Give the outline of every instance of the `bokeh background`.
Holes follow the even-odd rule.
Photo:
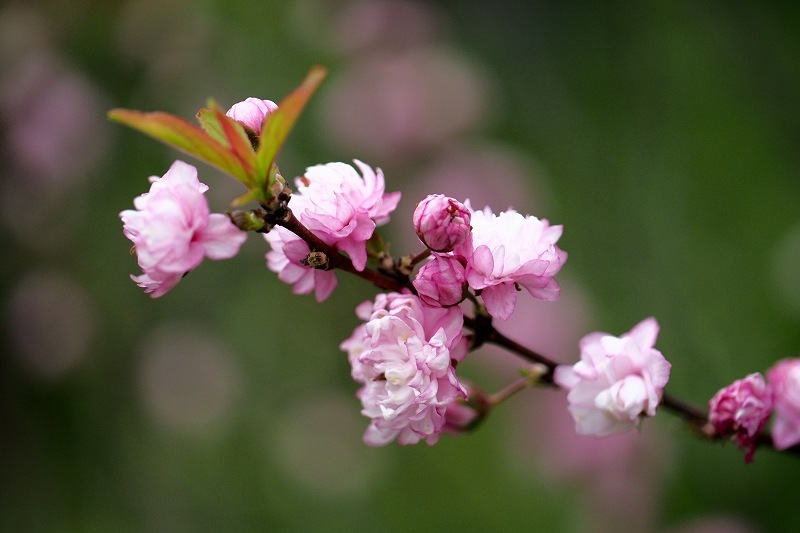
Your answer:
[[[498,531],[775,531],[797,529],[798,458],[761,449],[750,466],[734,446],[699,442],[666,411],[644,425],[641,432],[605,440],[575,438],[561,393],[540,389],[526,391],[503,406],[476,432],[429,446],[369,448],[360,441],[365,426],[340,342],[358,325],[352,308],[374,292],[361,281],[340,276],[340,287],[325,304],[294,295],[265,268],[263,240],[253,235],[235,260],[205,263],[162,299],[150,300],[128,278],[138,271],[117,215],[148,187],[146,177],[163,174],[179,153],[104,119],[109,107],[164,110],[190,118],[210,95],[226,106],[250,96],[281,100],[315,63],[329,66],[330,74],[280,154],[281,171],[292,177],[311,164],[359,159],[385,170],[388,190],[402,190],[404,200],[385,232],[397,255],[419,251],[409,220],[415,204],[428,193],[443,193],[502,210],[510,205],[565,226],[561,246],[569,252],[559,303],[537,305],[523,297],[516,317],[499,327],[509,335],[565,363],[577,359],[577,339],[595,329],[621,334],[646,316],[656,316],[663,328],[657,345],[674,365],[668,391],[701,406],[726,383],[800,352],[800,10],[792,2],[512,2],[348,0],[240,1],[137,0],[52,2],[7,1],[0,9],[0,208],[2,356],[0,360],[0,529],[4,531]],[[512,380],[518,361],[497,350],[481,349],[458,369],[490,391]],[[209,167],[198,164],[213,210],[223,211],[242,188]]]

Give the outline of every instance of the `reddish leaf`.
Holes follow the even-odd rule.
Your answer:
[[[251,187],[253,183],[252,171],[248,172],[240,159],[228,148],[197,127],[176,116],[161,112],[145,113],[133,110],[119,109],[114,109],[107,114],[110,119],[131,127],[220,169]]]
[[[271,186],[269,178],[269,169],[275,162],[277,155],[307,102],[327,75],[327,69],[321,66],[315,66],[309,72],[302,84],[279,103],[277,110],[268,115],[262,126],[259,148],[257,154],[257,166],[259,179],[266,179],[263,185],[266,190]]]

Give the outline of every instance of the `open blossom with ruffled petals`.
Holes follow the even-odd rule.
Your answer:
[[[766,424],[772,412],[773,405],[772,390],[761,374],[755,373],[747,376],[718,391],[709,402],[709,420],[719,435],[725,435],[731,432],[735,432],[739,447],[746,450],[745,461],[751,463],[756,447],[757,437]]]
[[[277,226],[264,235],[271,248],[266,255],[267,263],[270,270],[277,272],[280,280],[293,286],[293,294],[307,294],[314,291],[317,302],[323,302],[331,293],[337,284],[337,279],[333,271],[314,269],[300,263],[307,258],[310,250],[306,242],[285,228]]]
[[[355,268],[360,271],[365,268],[367,259],[366,243],[371,237],[376,227],[388,222],[390,213],[395,209],[400,198],[400,192],[386,193],[383,174],[356,160],[356,164],[361,170],[363,177],[351,166],[343,163],[332,163],[309,167],[303,177],[297,179],[297,192],[292,196],[291,205],[292,211],[299,221],[324,242],[348,254]],[[287,236],[278,227],[264,235],[273,250],[267,254],[269,269],[278,272],[281,280],[295,285],[294,293],[308,293],[314,290],[318,301],[324,301],[336,285],[336,278],[332,272],[319,271],[300,263],[308,256],[308,247]],[[290,250],[282,250],[290,243],[294,247]],[[269,237],[276,230],[277,236]]]
[[[481,296],[489,313],[496,318],[507,319],[512,313],[516,305],[518,286],[524,287],[534,298],[546,301],[557,300],[561,288],[553,278],[561,268],[567,257],[566,253],[555,245],[562,233],[562,225],[551,226],[547,220],[540,220],[533,216],[524,216],[513,210],[508,210],[495,216],[488,207],[481,211],[473,211],[471,220],[472,230],[469,239],[453,253],[466,259],[466,276],[471,288],[482,291]]]
[[[445,411],[456,399],[466,397],[466,391],[456,377],[453,361],[460,361],[467,352],[466,339],[462,338],[463,316],[459,308],[442,309],[424,306],[416,296],[409,294],[392,293],[378,295],[374,302],[366,302],[357,308],[357,316],[367,322],[356,328],[352,336],[341,344],[341,349],[348,353],[354,379],[363,384],[357,395],[362,403],[362,414],[370,418],[371,422],[363,438],[368,445],[384,445],[395,439],[401,444],[414,444],[423,439],[431,445],[437,441],[445,425]]]
[[[226,113],[226,115],[241,123],[252,130],[257,134],[261,133],[262,124],[267,115],[277,110],[278,105],[271,101],[250,97],[245,100],[234,104]]]
[[[556,368],[554,382],[568,391],[569,410],[576,423],[576,430],[579,434],[603,436],[625,431],[637,427],[643,415],[654,416],[664,387],[668,381],[671,365],[654,346],[660,328],[654,318],[648,318],[636,325],[630,332],[618,337],[606,333],[596,332],[586,335],[580,342],[581,360],[572,366],[561,365]]]
[[[441,255],[435,254],[431,260],[421,267],[414,280],[413,284],[420,298],[426,305],[438,307],[447,307],[455,305],[463,301],[466,296],[467,285],[464,267],[459,259],[451,255]]]
[[[297,179],[297,192],[292,198],[292,210],[302,223],[325,242],[348,254],[355,268],[360,271],[366,266],[366,243],[371,237],[376,227],[387,222],[390,214],[396,207],[400,197],[400,192],[386,193],[383,174],[379,168],[375,171],[362,162],[354,160],[363,175],[361,177],[351,165],[343,163],[331,163],[309,167],[303,177]]]
[[[781,450],[800,444],[800,358],[788,358],[780,361],[767,371],[767,379],[773,390],[775,418],[771,429],[771,433],[775,447]]]
[[[124,225],[123,232],[133,243],[144,275],[131,277],[154,298],[161,296],[174,287],[183,275],[197,267],[205,257],[212,259],[226,259],[235,256],[246,239],[246,233],[241,231],[223,214],[209,214],[208,203],[203,193],[209,188],[197,180],[197,168],[179,160],[174,162],[163,178],[151,177],[151,187],[149,192],[134,199],[135,210],[126,210],[119,213]]]
[[[435,194],[427,197],[417,205],[413,215],[413,221],[416,233],[422,242],[430,249],[437,252],[450,252],[463,243],[467,238],[471,229],[470,227],[471,213],[466,206],[454,199],[443,195]]]

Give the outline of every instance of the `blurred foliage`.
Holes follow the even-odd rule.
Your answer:
[[[512,400],[470,437],[445,437],[435,446],[369,448],[359,441],[364,427],[346,359],[337,347],[357,323],[352,307],[374,293],[358,280],[343,279],[330,301],[317,305],[310,296],[296,297],[264,267],[264,243],[254,235],[234,261],[205,263],[162,299],[151,301],[127,277],[137,269],[117,215],[147,188],[146,176],[162,174],[178,154],[132,131],[103,121],[95,136],[111,143],[73,189],[51,206],[35,188],[27,203],[36,236],[12,228],[28,211],[3,220],[2,244],[3,352],[0,362],[0,529],[5,531],[348,530],[619,530],[592,503],[585,482],[553,479],[523,465],[507,446],[523,403]],[[580,282],[591,300],[592,328],[621,334],[645,316],[657,316],[662,328],[658,346],[674,366],[668,390],[700,406],[728,382],[797,354],[800,341],[799,237],[800,169],[800,11],[790,2],[464,2],[450,0],[427,4],[437,15],[446,44],[487,67],[498,103],[485,131],[472,134],[514,147],[546,169],[542,184],[552,202],[543,216],[566,226],[561,245],[570,255],[563,276]],[[4,102],[22,69],[19,49],[45,51],[88,80],[100,95],[95,111],[100,121],[109,107],[167,111],[189,119],[212,96],[224,107],[252,95],[279,100],[301,81],[311,64],[326,64],[334,82],[354,59],[330,40],[348,1],[201,2],[109,1],[77,2],[12,3],[0,8]],[[748,467],[734,446],[710,445],[687,435],[676,418],[663,412],[644,429],[665,451],[665,464],[646,479],[655,494],[646,529],[674,529],[707,516],[729,517],[754,530],[790,530],[799,525],[793,484],[800,474],[798,459],[762,450]],[[29,332],[13,313],[20,283],[36,272],[72,282],[85,291],[94,326],[87,346],[63,372],[49,373],[26,360],[19,336],[59,331],[55,322]],[[333,145],[321,126],[327,81],[294,129],[278,161],[286,177],[313,163],[362,157]],[[225,378],[192,365],[173,367],[167,342],[165,377],[147,350],[173,331],[211,340],[223,354],[208,353]],[[2,181],[19,189],[29,180],[10,143],[18,117],[35,110],[4,106],[0,118]],[[215,170],[199,168],[214,210],[244,191]],[[429,154],[412,165],[367,161],[386,170],[388,190],[405,190]],[[174,423],[148,401],[151,386],[197,419]],[[202,384],[221,388],[219,404],[212,393],[191,388]],[[54,296],[33,317],[57,308]],[[533,404],[549,390],[524,393]],[[390,233],[407,223],[395,217]],[[71,156],[81,159],[89,140]],[[531,438],[549,431],[538,426]]]

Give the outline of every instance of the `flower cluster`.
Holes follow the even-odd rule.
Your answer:
[[[639,427],[643,418],[654,416],[660,404],[680,411],[708,436],[733,438],[751,462],[757,446],[769,440],[763,433],[774,413],[770,431],[773,446],[780,450],[800,445],[800,359],[783,359],[762,375],[753,373],[721,389],[710,401],[708,416],[667,400],[664,391],[672,366],[655,346],[660,326],[654,318],[646,318],[620,337],[600,332],[589,333],[579,342],[580,360],[572,365],[559,365],[522,347],[496,330],[491,320],[511,317],[523,288],[533,298],[549,302],[558,299],[561,288],[555,279],[568,257],[558,246],[563,227],[513,209],[497,213],[436,193],[419,202],[413,216],[414,228],[425,250],[395,260],[375,229],[388,221],[400,199],[400,192],[386,193],[383,173],[355,159],[354,164],[332,163],[308,167],[290,191],[273,160],[304,104],[325,74],[318,68],[280,105],[253,97],[234,105],[224,114],[214,105],[198,114],[200,129],[171,116],[116,110],[112,117],[172,144],[233,175],[249,188],[237,202],[256,201],[260,207],[248,213],[211,214],[195,167],[177,160],[161,178],[152,177],[150,191],[134,199],[135,209],[120,212],[124,234],[133,242],[143,274],[131,277],[153,297],[162,296],[205,259],[227,259],[237,254],[249,231],[261,231],[268,245],[267,266],[297,294],[314,293],[317,301],[326,300],[338,283],[333,269],[342,268],[387,290],[357,307],[356,314],[363,321],[339,347],[347,353],[364,415],[371,420],[363,438],[369,445],[436,443],[444,431],[461,432],[475,426],[495,404],[538,380],[567,390],[568,410],[580,435],[606,436]],[[468,352],[489,341],[515,352],[539,369],[495,396],[461,382],[455,371]]]
[[[435,444],[444,428],[446,410],[456,399],[466,397],[466,391],[456,377],[454,364],[463,359],[467,351],[466,340],[462,337],[463,316],[459,310],[428,307],[412,294],[389,293],[378,295],[374,302],[365,302],[357,308],[357,314],[365,323],[357,327],[350,338],[342,343],[341,348],[348,353],[354,379],[363,385],[357,394],[363,405],[362,414],[372,420],[364,436],[365,443],[372,445],[385,445],[396,438],[400,444],[413,444],[423,439],[429,444]]]

